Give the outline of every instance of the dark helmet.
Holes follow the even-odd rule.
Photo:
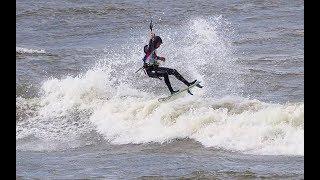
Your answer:
[[[161,37],[157,36],[155,36],[154,39],[154,43],[157,44],[158,42],[162,43],[162,41]]]

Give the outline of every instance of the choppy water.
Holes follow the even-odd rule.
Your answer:
[[[207,178],[232,179],[261,178],[304,179],[304,1],[168,1],[26,1],[18,0],[16,4],[16,131],[17,151],[16,170],[17,178],[53,178],[64,179],[87,178],[127,179],[136,178],[148,179],[153,178],[167,179],[186,178]],[[135,73],[142,65],[143,47],[148,41],[150,17],[153,19],[155,31],[165,41],[157,52],[168,60],[162,66],[176,68],[187,80],[200,79],[205,87],[201,89],[194,89],[194,97],[183,93],[179,99],[165,103],[159,103],[156,99],[169,93],[163,81],[146,77],[142,71]],[[183,84],[172,77],[171,79],[174,89],[183,88]]]

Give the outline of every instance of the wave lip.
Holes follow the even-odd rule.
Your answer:
[[[19,54],[46,54],[46,51],[42,49],[39,50],[35,49],[31,49],[20,47],[16,47],[16,53]]]
[[[162,143],[177,139],[182,139],[187,138],[196,140],[206,147],[211,147],[233,151],[238,151],[246,154],[267,155],[293,155],[304,156],[304,103],[284,104],[286,105],[274,104],[270,104],[255,100],[228,98],[217,101],[210,99],[205,100],[201,98],[190,97],[183,99],[179,99],[172,103],[159,104],[155,101],[138,101],[130,98],[120,100],[115,97],[111,101],[106,103],[90,117],[90,121],[96,125],[96,130],[108,140],[111,144],[134,144],[156,142]]]

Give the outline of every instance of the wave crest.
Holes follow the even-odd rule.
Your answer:
[[[35,49],[31,49],[19,47],[16,47],[16,54],[46,54],[46,51],[42,49],[39,50]]]

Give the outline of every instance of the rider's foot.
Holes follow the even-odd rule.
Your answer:
[[[195,83],[196,83],[197,80],[192,81],[190,84],[189,82],[189,86],[190,86]]]
[[[175,90],[177,91],[174,90],[172,92],[171,90],[171,95],[176,93],[180,90]]]
[[[202,84],[201,86],[199,82],[196,86],[199,88],[203,88]],[[192,81],[190,84],[189,82],[190,85],[189,86],[197,82],[197,80]]]
[[[203,88],[202,84],[201,86],[200,84],[200,83],[196,85],[198,88]]]

